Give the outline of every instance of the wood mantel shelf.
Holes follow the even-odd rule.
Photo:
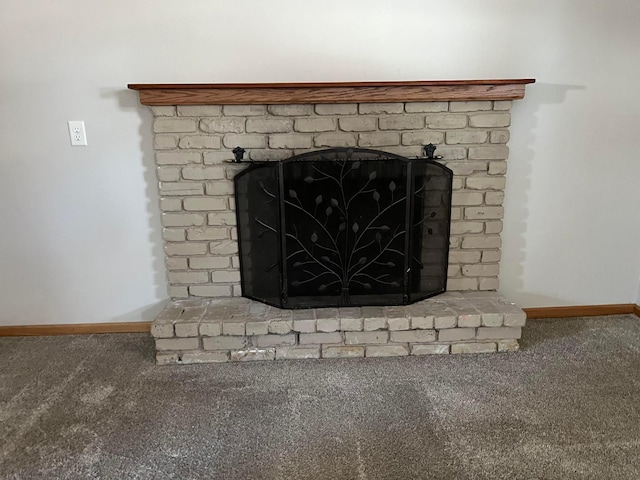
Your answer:
[[[141,103],[145,105],[203,105],[226,104],[283,104],[350,103],[413,102],[438,101],[512,100],[524,98],[525,84],[534,83],[535,79],[501,79],[499,80],[469,80],[358,82],[308,83],[184,84],[129,84],[127,88],[139,91]]]

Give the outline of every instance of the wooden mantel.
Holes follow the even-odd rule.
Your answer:
[[[416,102],[433,101],[515,100],[524,98],[525,84],[534,83],[535,79],[501,79],[499,80],[464,80],[377,82],[289,83],[207,84],[129,84],[127,88],[139,91],[141,103],[145,105],[202,105],[225,104],[287,104],[344,103]]]

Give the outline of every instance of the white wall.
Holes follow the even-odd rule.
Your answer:
[[[4,0],[0,5],[0,278],[0,325],[150,320],[166,296],[153,164],[150,114],[125,87],[127,83],[393,80],[537,77],[538,83],[528,87],[525,99],[514,106],[501,290],[523,306],[637,302],[640,271],[640,163],[637,152],[640,99],[635,82],[640,76],[639,44],[640,5],[633,1],[546,1],[530,2],[458,0],[365,0],[309,2],[274,0],[268,2],[195,0],[183,2],[153,0],[86,2],[63,0]],[[70,148],[65,121],[85,120],[89,147]]]

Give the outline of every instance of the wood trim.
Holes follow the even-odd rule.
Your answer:
[[[368,102],[372,103],[389,102],[501,100],[515,100],[524,98],[526,84],[534,83],[536,79],[503,79],[495,80],[413,81],[399,82],[344,82],[322,83],[270,83],[238,84],[129,84],[128,88],[139,92],[141,103],[145,105],[201,105],[224,104],[276,104],[355,103]]]
[[[636,316],[640,317],[640,305],[635,305],[634,308],[634,312],[633,312]]]
[[[10,326],[0,326],[0,337],[5,336],[39,336],[62,335],[96,334],[117,333],[146,333],[150,332],[151,322],[119,322],[115,323],[74,324],[42,325]]]
[[[528,319],[549,318],[576,317],[605,315],[626,314],[634,313],[639,314],[640,307],[633,304],[609,304],[605,305],[568,306],[547,307],[523,308],[526,314]]]
[[[469,85],[494,85],[517,84],[525,84],[534,83],[535,79],[525,78],[527,79],[487,79],[465,80],[431,80],[409,81],[376,81],[354,82],[291,82],[269,83],[208,83],[186,84],[129,84],[128,87],[135,90],[148,89],[180,89],[184,88],[199,89],[211,89],[240,88],[249,89],[272,88],[286,88],[311,87],[316,88],[339,87],[375,87],[398,86],[412,86]]]

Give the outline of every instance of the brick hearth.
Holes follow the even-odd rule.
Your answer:
[[[494,292],[448,292],[436,297],[406,306],[382,307],[350,307],[295,310],[283,310],[243,298],[184,300],[171,301],[153,324],[152,333],[156,340],[158,364],[178,364],[260,360],[351,357],[369,357],[516,351],[526,317],[521,309]]]

